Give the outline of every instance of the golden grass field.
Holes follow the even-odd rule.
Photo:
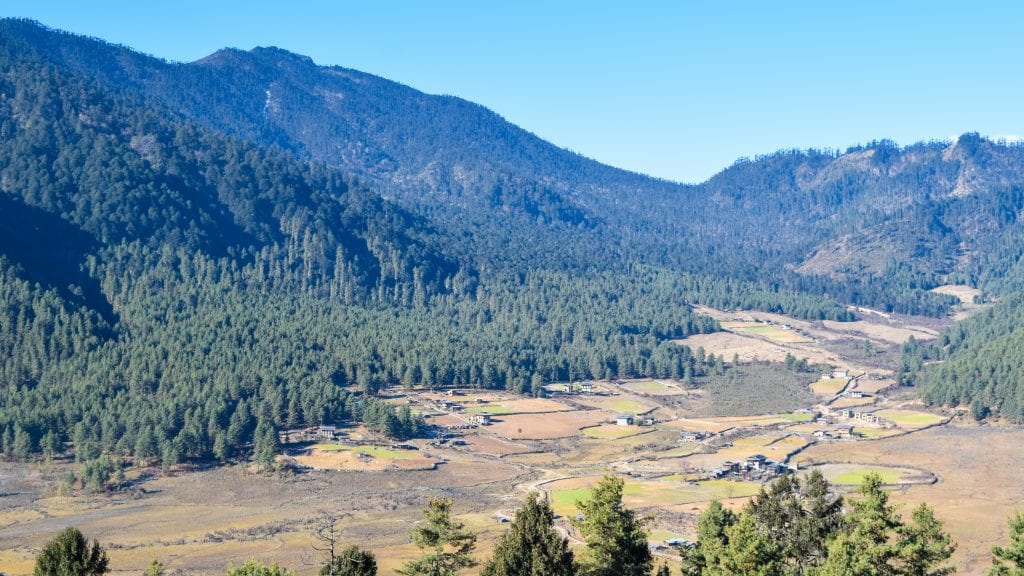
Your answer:
[[[581,411],[542,414],[517,414],[501,416],[496,419],[494,423],[487,427],[488,431],[503,438],[515,440],[521,440],[525,439],[536,440],[564,438],[578,435],[582,428],[605,422],[614,418],[613,414],[600,410],[585,410]]]
[[[810,388],[815,394],[829,396],[833,396],[837,394],[847,386],[848,379],[844,378],[834,378],[832,379],[819,380],[811,383]]]
[[[627,382],[621,386],[630,391],[644,395],[657,396],[669,396],[685,394],[688,392],[687,388],[682,384],[668,380],[636,380]]]
[[[598,439],[618,439],[636,435],[648,431],[648,429],[643,427],[633,425],[627,426],[622,426],[615,424],[605,424],[596,426],[584,428],[582,431],[585,436]]]
[[[294,460],[304,466],[320,470],[377,471],[393,469],[402,470],[431,470],[439,463],[438,459],[432,458],[418,450],[397,450],[379,446],[367,445],[352,446],[333,444],[319,444],[293,456]]]

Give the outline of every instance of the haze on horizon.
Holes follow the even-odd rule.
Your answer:
[[[1000,1],[980,7],[943,2],[828,4],[795,1],[784,6],[747,2],[731,4],[658,2],[639,7],[601,1],[554,7],[533,1],[499,7],[460,1],[441,5],[410,2],[347,3],[203,2],[187,0],[172,6],[118,1],[90,4],[12,0],[2,15],[33,18],[48,26],[94,36],[170,60],[193,61],[224,47],[278,46],[313,58],[318,64],[343,66],[379,75],[430,93],[452,94],[481,104],[546,139],[605,163],[667,179],[689,182],[702,181],[738,159],[790,148],[839,148],[886,137],[903,144],[924,140],[944,140],[974,130],[995,139],[1017,140],[1024,134],[1024,119],[1018,105],[1024,95],[1024,63],[1018,57],[1017,27],[1024,15],[1024,5]]]

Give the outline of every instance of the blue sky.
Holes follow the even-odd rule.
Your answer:
[[[270,44],[311,56],[317,63],[346,66],[383,76],[431,93],[453,94],[483,104],[517,124],[553,142],[609,164],[679,181],[701,181],[742,156],[754,156],[785,148],[839,148],[887,137],[905,145],[920,140],[944,139],[972,130],[997,138],[1024,136],[1024,2],[767,2],[682,1],[668,2],[563,2],[397,1],[243,2],[213,0],[60,2],[5,0],[2,15],[30,17],[56,28],[95,36],[171,60],[192,61],[225,46],[244,48]]]

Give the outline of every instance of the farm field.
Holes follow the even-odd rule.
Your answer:
[[[614,414],[600,410],[582,410],[580,411],[544,414],[515,414],[498,417],[491,425],[487,426],[489,432],[506,439],[517,440],[540,440],[570,437],[579,435],[582,428],[609,421],[614,418]]]
[[[880,476],[884,484],[892,485],[901,484],[913,484],[930,483],[936,479],[931,473],[916,469],[903,467],[836,463],[835,464],[823,464],[815,467],[832,483],[845,486],[856,487],[860,485],[868,474],[876,474]]]
[[[917,429],[935,425],[942,421],[944,417],[933,413],[902,409],[884,409],[874,412],[880,417],[894,423],[898,426],[905,429]]]
[[[780,342],[789,343],[804,343],[813,342],[813,339],[809,338],[790,328],[784,328],[780,325],[768,324],[757,322],[736,321],[732,322],[722,322],[722,327],[730,330],[767,338]]]
[[[497,456],[506,456],[531,452],[535,449],[526,445],[508,441],[488,435],[478,434],[471,434],[463,437],[462,439],[471,450],[483,454]]]
[[[875,394],[890,387],[895,386],[896,383],[892,380],[882,380],[867,378],[863,378],[858,380],[854,389],[859,390],[868,394]]]
[[[602,439],[617,439],[636,435],[648,431],[646,428],[634,425],[622,426],[615,424],[605,424],[583,429],[583,434],[591,438]]]
[[[621,414],[637,415],[649,412],[657,408],[657,404],[635,398],[619,396],[610,397],[596,396],[586,396],[578,398],[578,402],[585,405],[613,412],[617,414]]]
[[[848,385],[848,379],[844,378],[833,378],[831,379],[827,379],[815,381],[810,385],[811,389],[815,394],[822,395],[836,395]]]
[[[833,401],[829,406],[834,409],[860,407],[873,405],[875,402],[875,398],[871,397],[854,398],[852,397],[841,397]]]
[[[630,391],[644,395],[659,396],[670,396],[683,394],[687,394],[687,388],[682,384],[670,381],[662,380],[639,380],[635,381],[628,381],[621,386]]]
[[[495,414],[545,413],[552,412],[570,411],[574,409],[560,402],[539,398],[522,398],[518,399],[502,400],[493,402],[479,403],[472,401],[466,402],[466,411],[471,413],[488,412]]]
[[[681,481],[636,481],[627,478],[623,492],[623,501],[628,506],[639,509],[674,506],[718,499],[753,496],[761,488],[759,483],[724,480],[710,480],[693,483]],[[599,480],[600,476],[592,476],[555,481],[541,487],[550,494],[553,509],[558,515],[574,515],[577,509],[575,503],[589,496],[591,487]]]

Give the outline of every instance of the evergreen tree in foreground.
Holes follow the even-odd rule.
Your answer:
[[[754,518],[759,529],[769,540],[779,544],[777,551],[779,561],[786,566],[787,573],[802,574],[820,563],[825,556],[827,539],[837,531],[842,522],[842,498],[834,493],[820,471],[814,470],[802,480],[794,475],[785,475],[760,492],[750,503],[746,510]]]
[[[293,571],[281,567],[275,563],[267,566],[254,559],[251,559],[243,565],[237,567],[232,565],[228,567],[227,576],[296,576]]]
[[[377,564],[375,555],[371,552],[353,545],[345,548],[337,555],[320,569],[320,576],[375,576],[377,572]]]
[[[992,550],[993,556],[993,567],[987,572],[988,576],[1024,576],[1024,512],[1019,512],[1009,521],[1010,542],[1007,547],[994,546]]]
[[[433,498],[424,511],[425,522],[415,528],[412,534],[412,540],[419,548],[432,550],[419,559],[408,562],[397,572],[405,576],[453,576],[458,574],[461,569],[477,565],[471,554],[476,545],[476,536],[466,529],[463,523],[454,521],[451,516],[452,499]]]
[[[501,536],[497,543],[492,557],[483,568],[482,576],[573,576],[575,572],[572,552],[569,548],[568,540],[553,529],[554,514],[549,504],[536,493],[532,493],[528,497],[506,533]]]
[[[737,522],[737,517],[731,510],[724,508],[720,502],[716,500],[709,503],[708,508],[698,516],[697,533],[697,545],[683,553],[683,576],[699,576],[705,573],[709,566],[715,566],[722,554],[723,549],[728,545],[727,529]]]
[[[606,475],[594,488],[589,499],[575,503],[582,516],[573,520],[573,524],[581,533],[586,543],[586,552],[579,570],[586,576],[647,576],[651,573],[653,562],[647,539],[647,532],[644,520],[638,517],[635,512],[624,507],[622,501],[624,480],[612,475]]]
[[[850,502],[851,509],[841,530],[829,543],[827,557],[819,569],[813,572],[817,576],[942,576],[952,572],[952,568],[944,565],[952,555],[955,548],[928,506],[924,504],[915,509],[910,524],[904,523],[889,500],[889,494],[883,489],[881,478],[876,474],[868,474],[860,489],[861,497]]]
[[[35,561],[34,576],[100,576],[107,573],[109,560],[106,553],[95,540],[90,547],[87,540],[77,528],[69,527],[58,534],[55,538],[45,545],[42,551]]]
[[[956,548],[951,539],[942,529],[942,523],[934,515],[933,509],[925,503],[923,503],[913,510],[910,523],[902,526],[898,529],[898,539],[897,553],[902,573],[908,576],[945,576],[954,572],[955,568],[944,565],[952,555]]]

